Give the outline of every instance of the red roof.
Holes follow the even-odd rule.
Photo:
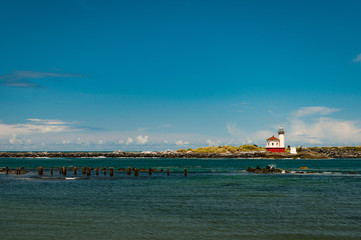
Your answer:
[[[278,138],[274,137],[274,134],[273,136],[267,139],[268,140],[280,140]]]

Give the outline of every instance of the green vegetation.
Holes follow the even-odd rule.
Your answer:
[[[176,151],[178,152],[184,152],[203,153],[228,153],[241,152],[260,151],[265,151],[265,148],[263,147],[259,147],[256,145],[243,145],[238,147],[229,145],[227,146],[221,146],[213,147],[215,146],[204,147],[192,149],[188,149],[187,151],[183,149],[180,149]]]
[[[188,151],[184,149],[181,149],[177,150],[177,152],[180,152],[183,153]]]
[[[323,149],[337,151],[349,150],[350,151],[361,151],[361,146],[345,146],[341,147],[314,147],[306,148],[312,150]]]

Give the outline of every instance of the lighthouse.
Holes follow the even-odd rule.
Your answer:
[[[274,135],[266,140],[266,151],[275,152],[285,152],[285,138],[284,134],[285,134],[283,127],[281,126],[279,129],[278,134],[278,138],[274,137]]]
[[[278,137],[280,141],[280,146],[281,148],[285,148],[285,138],[284,134],[285,134],[284,130],[282,126],[280,126],[278,133]]]

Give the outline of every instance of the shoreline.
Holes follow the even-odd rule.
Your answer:
[[[286,158],[291,159],[321,159],[344,158],[361,158],[361,151],[329,148],[306,148],[296,154],[286,153],[275,153],[263,151],[236,152],[220,153],[208,153],[186,152],[169,151],[161,152],[124,152],[120,151],[110,152],[39,152],[0,152],[0,158],[196,158],[241,158],[272,159],[282,159]]]

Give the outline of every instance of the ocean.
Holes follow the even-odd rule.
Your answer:
[[[0,168],[9,168],[24,167],[32,172],[22,175],[0,173],[0,239],[181,239],[329,239],[361,239],[361,159],[298,160],[288,159],[195,159],[93,158],[72,159],[0,158]],[[94,167],[114,167],[114,169],[131,167],[163,169],[163,172],[154,172],[151,176],[146,172],[140,172],[139,176],[129,175],[124,172],[115,171],[114,176],[104,175],[102,171],[97,177],[94,170],[91,176],[82,175],[80,170],[76,176],[69,169],[66,177],[59,175],[55,168],[63,166],[71,168],[75,165],[79,169],[84,166]],[[250,166],[265,167],[270,164],[292,172],[276,174],[255,174],[244,171]],[[309,168],[303,172],[317,172],[315,173],[296,173],[302,165]],[[44,175],[39,177],[37,171],[38,166],[44,166]],[[54,167],[54,174],[50,176],[50,167]],[[187,177],[183,176],[185,167],[188,171]],[[170,168],[170,176],[166,172],[166,168]]]

